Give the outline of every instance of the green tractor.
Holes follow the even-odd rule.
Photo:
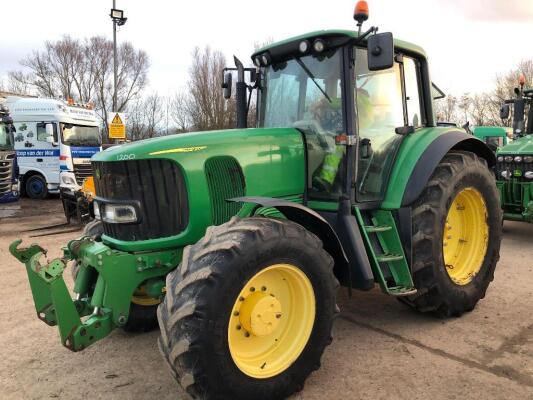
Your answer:
[[[513,104],[513,119],[512,123],[513,141],[498,150],[496,170],[497,184],[500,194],[504,220],[509,220],[533,222],[533,100],[533,89],[524,89],[525,79],[522,74],[519,81],[519,87],[515,88],[516,97],[505,101],[500,111],[501,119],[509,119],[510,109],[509,105]]]
[[[49,325],[58,325],[63,345],[73,351],[83,350],[116,329],[147,330],[159,324],[161,334],[158,344],[164,359],[186,398],[282,399],[301,389],[310,373],[319,368],[322,354],[331,341],[338,286],[367,291],[378,285],[386,295],[394,296],[418,311],[456,317],[473,309],[486,292],[499,258],[502,214],[492,168],[495,156],[483,142],[456,128],[435,126],[428,63],[423,49],[371,28],[361,33],[361,25],[368,15],[363,1],[355,9],[360,32],[332,30],[309,33],[264,47],[251,56],[256,68],[245,68],[238,62],[236,88],[239,129],[168,136],[119,146],[93,156],[96,221],[87,226],[85,237],[67,243],[62,259],[39,263],[46,251],[37,245],[19,249],[20,239],[11,244],[10,252],[26,266],[38,317]],[[257,88],[257,127],[246,129],[249,89]],[[70,261],[75,279],[73,300],[62,276]],[[232,85],[227,71],[226,94],[230,95]]]
[[[486,143],[488,147],[495,152],[500,148],[508,144],[508,133],[507,128],[503,127],[495,126],[475,126],[471,131],[474,136]]]

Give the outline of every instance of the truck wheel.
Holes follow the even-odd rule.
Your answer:
[[[45,178],[42,176],[37,174],[31,176],[26,180],[25,187],[25,192],[29,198],[34,199],[43,199],[47,197],[48,193],[47,184]]]
[[[161,300],[150,297],[145,294],[142,287],[135,292],[130,305],[129,317],[123,328],[125,331],[132,332],[147,332],[157,328],[157,308]],[[93,220],[85,226],[82,236],[90,236],[95,240],[99,241],[103,232],[103,226],[100,220]],[[76,262],[73,262],[71,271],[74,282],[75,282],[79,268]]]
[[[485,160],[478,157],[473,153],[464,151],[454,151],[447,154],[436,168],[420,197],[413,206],[413,281],[419,293],[402,300],[422,312],[431,311],[441,316],[459,316],[466,311],[471,311],[484,296],[488,286],[493,279],[494,272],[499,256],[502,217],[497,189],[494,183],[494,178],[487,166]]]
[[[177,269],[167,275],[166,296],[158,311],[160,329],[159,348],[173,375],[188,397],[207,399],[282,399],[303,388],[304,381],[312,371],[319,368],[322,353],[331,340],[331,329],[336,308],[335,294],[338,283],[333,273],[333,259],[323,250],[321,241],[301,226],[291,221],[257,217],[241,219],[234,217],[228,223],[208,229],[204,238],[194,245],[185,248],[182,261]]]

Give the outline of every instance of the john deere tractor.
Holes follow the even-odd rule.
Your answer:
[[[456,128],[435,126],[428,63],[423,49],[371,28],[362,33],[361,25],[368,15],[364,1],[355,8],[359,32],[338,30],[312,32],[263,47],[251,56],[255,68],[245,68],[238,61],[236,85],[231,84],[228,70],[225,82],[227,96],[236,87],[239,129],[177,135],[130,143],[92,156],[96,196],[95,212],[100,221],[90,224],[85,237],[67,243],[63,258],[41,263],[45,250],[37,245],[19,249],[20,239],[10,246],[11,253],[25,264],[39,319],[58,327],[63,345],[78,352],[108,335],[113,329],[146,330],[160,322],[159,349],[186,398],[281,399],[301,389],[310,373],[320,367],[321,356],[331,340],[338,284],[351,290],[370,290],[378,284],[384,294],[394,296],[415,309],[443,316],[458,316],[473,309],[486,292],[499,258],[501,215],[497,187],[490,169],[495,163],[495,156],[483,142]],[[257,127],[246,128],[249,90],[257,89]],[[68,262],[74,263],[75,286],[73,300],[62,278]]]
[[[497,185],[500,192],[501,204],[503,211],[503,219],[509,220],[533,222],[533,93],[533,89],[524,89],[525,79],[521,74],[519,81],[519,87],[515,88],[516,97],[505,101],[500,111],[501,119],[509,118],[511,104],[513,108],[513,119],[512,123],[513,141],[497,151],[497,165],[496,169],[497,179]]]

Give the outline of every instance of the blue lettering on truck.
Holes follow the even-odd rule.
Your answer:
[[[100,147],[71,147],[71,153],[72,157],[81,158],[89,158],[100,151]]]
[[[33,149],[31,150],[17,150],[16,153],[17,157],[59,157],[60,153],[60,149]]]

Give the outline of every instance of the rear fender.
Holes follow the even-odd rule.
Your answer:
[[[477,156],[486,160],[489,168],[493,167],[496,163],[496,159],[495,155],[485,143],[478,139],[462,131],[453,131],[442,135],[437,138],[427,147],[418,160],[410,176],[406,186],[402,201],[402,207],[408,206],[414,202],[420,196],[436,167],[448,152],[452,150],[461,150],[475,153]]]

